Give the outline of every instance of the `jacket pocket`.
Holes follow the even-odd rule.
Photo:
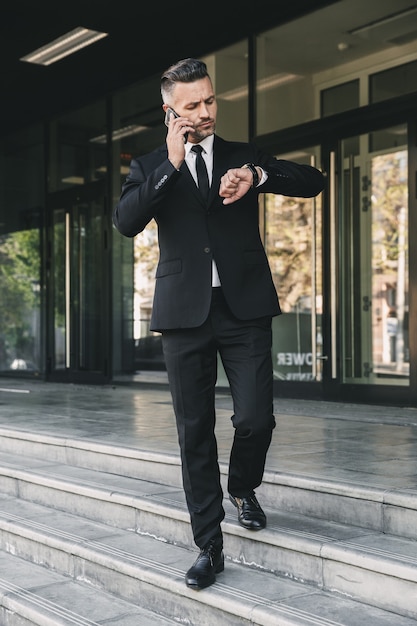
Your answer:
[[[156,273],[156,278],[160,278],[168,275],[177,274],[182,271],[182,259],[174,259],[172,260],[166,261],[159,263]]]

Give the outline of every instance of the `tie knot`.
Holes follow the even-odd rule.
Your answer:
[[[201,154],[203,151],[203,149],[201,145],[194,145],[191,150],[197,154]]]

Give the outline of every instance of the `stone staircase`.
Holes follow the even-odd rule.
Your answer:
[[[196,557],[182,490],[178,457],[103,444],[83,439],[49,436],[0,427],[0,625],[5,626],[105,625],[144,626],[179,624],[198,626],[260,625],[265,626],[411,626],[417,622],[417,496],[414,490],[377,488],[291,474],[266,473],[263,486],[256,492],[268,516],[268,528],[259,533],[250,533],[237,525],[235,508],[225,499],[226,518],[224,524],[226,567],[213,586],[197,593],[184,585],[184,574]]]

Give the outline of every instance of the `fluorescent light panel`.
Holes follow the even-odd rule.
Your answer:
[[[417,11],[417,7],[413,7],[397,13],[358,27],[348,31],[351,34],[369,38],[377,32],[380,38],[389,36],[389,39],[405,32],[403,31],[409,32],[415,24],[415,19]]]
[[[108,33],[92,30],[82,27],[78,27],[36,50],[21,58],[20,60],[41,65],[47,66],[65,57],[70,55],[102,38],[108,36]]]

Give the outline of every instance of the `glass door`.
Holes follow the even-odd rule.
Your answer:
[[[108,379],[108,348],[109,344],[106,272],[104,213],[104,197],[90,197],[86,195],[64,192],[54,195],[53,200],[50,249],[51,253],[49,278],[50,282],[50,314],[52,318],[50,326],[53,332],[49,339],[49,370],[50,378],[70,381],[99,382]]]
[[[409,353],[408,330],[409,301],[408,266],[408,172],[407,127],[402,125],[347,139],[341,142],[338,176],[339,187],[337,216],[339,236],[339,253],[335,263],[339,263],[340,327],[340,378],[342,383],[409,385]]]
[[[283,315],[273,318],[273,356],[274,378],[278,381],[317,382],[322,380],[322,363],[327,357],[323,356],[322,311],[322,194],[315,198],[292,198],[279,195],[264,194],[264,241]],[[313,147],[308,149],[278,157],[318,167],[319,148]]]

